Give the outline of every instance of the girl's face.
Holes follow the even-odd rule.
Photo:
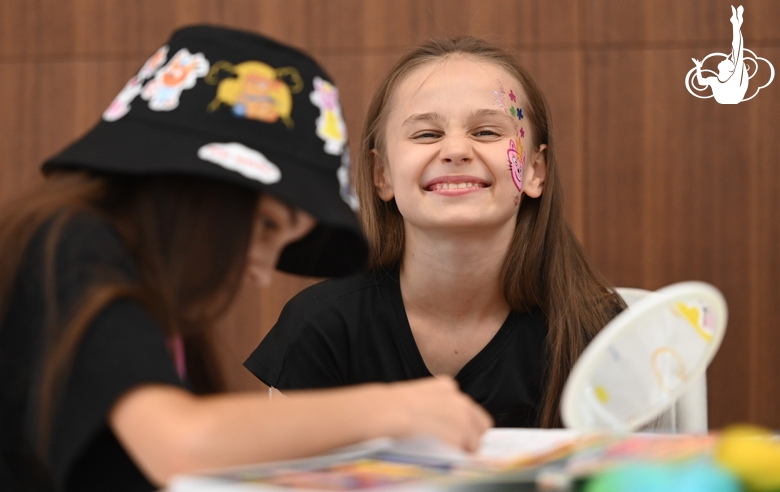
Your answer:
[[[384,156],[375,151],[376,163],[374,181],[380,197],[387,202],[394,198],[406,224],[424,228],[480,228],[502,226],[514,228],[522,192],[533,197],[541,195],[545,172],[544,147],[533,149],[533,131],[523,114],[525,95],[519,82],[498,65],[466,56],[452,56],[443,60],[429,63],[414,70],[398,85],[393,95],[384,135]]]
[[[261,286],[265,287],[270,284],[273,272],[283,249],[289,244],[302,238],[312,230],[316,221],[311,215],[300,209],[295,209],[268,195],[263,195],[258,201],[253,228],[252,238],[248,255],[247,275],[249,279]]]

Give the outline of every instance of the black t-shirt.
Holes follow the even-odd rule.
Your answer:
[[[431,376],[416,345],[404,308],[396,269],[374,275],[366,273],[342,279],[327,280],[304,290],[286,305],[277,323],[245,363],[246,367],[266,384],[282,390],[332,387],[371,382],[390,382]],[[546,320],[541,310],[535,309],[528,313],[511,312],[492,340],[460,370],[456,377],[461,389],[492,414],[498,427],[530,427],[536,425],[541,385],[544,341],[546,336]]]
[[[184,386],[166,349],[165,336],[159,325],[138,301],[127,299],[118,299],[108,304],[89,325],[75,353],[69,375],[58,396],[51,426],[48,457],[38,460],[37,434],[40,400],[40,380],[46,336],[45,330],[48,305],[45,300],[44,254],[49,223],[35,235],[26,253],[6,316],[0,326],[0,441],[2,448],[0,463],[0,490],[88,490],[135,491],[156,489],[143,476],[118,442],[107,424],[107,414],[119,397],[139,384],[156,383]],[[64,226],[56,251],[53,288],[58,304],[57,320],[68,320],[78,307],[88,287],[120,279],[134,283],[138,277],[136,264],[116,230],[104,221],[88,214],[79,214]]]

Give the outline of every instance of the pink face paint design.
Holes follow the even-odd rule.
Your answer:
[[[514,91],[510,90],[509,95],[510,100],[514,103],[515,101],[516,103],[516,95],[512,92]]]
[[[507,156],[509,164],[512,179],[518,191],[522,192],[522,181],[523,169],[525,161],[525,156],[522,145],[518,148],[514,140],[510,140],[510,147],[507,152]]]
[[[500,81],[497,81],[499,87],[498,91],[493,91],[493,96],[494,100],[498,107],[504,110],[504,98],[505,92],[502,85]]]
[[[521,127],[519,131],[521,138],[524,138],[525,134],[524,129]]]

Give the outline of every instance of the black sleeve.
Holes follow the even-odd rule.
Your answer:
[[[162,330],[144,307],[134,300],[118,300],[111,303],[94,321],[88,329],[74,359],[70,376],[53,421],[51,445],[51,464],[54,477],[60,487],[68,480],[71,469],[79,464],[80,458],[87,454],[93,442],[107,428],[107,415],[118,398],[133,388],[146,383],[156,383],[182,386],[166,347]]]
[[[341,386],[349,384],[349,342],[347,322],[335,306],[327,305],[317,293],[324,287],[316,285],[295,296],[284,308],[277,322],[244,364],[246,368],[267,385],[282,389],[308,389]]]
[[[58,491],[74,480],[73,471],[77,469],[96,480],[100,476],[121,475],[125,469],[135,470],[121,448],[113,447],[126,463],[120,467],[117,460],[95,455],[107,435],[112,435],[106,418],[117,399],[130,390],[145,383],[158,383],[184,387],[167,349],[165,335],[159,324],[139,301],[128,299],[116,299],[103,308],[87,327],[71,360],[60,391],[56,395],[49,438],[49,462]],[[118,232],[108,223],[94,216],[82,214],[69,220],[62,230],[57,246],[54,283],[57,301],[58,326],[63,326],[78,309],[88,292],[97,286],[114,283],[135,284],[138,277],[136,263]],[[30,292],[44,292],[40,267],[46,235],[38,236],[31,272],[38,271]]]

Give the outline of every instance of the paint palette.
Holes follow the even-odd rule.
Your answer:
[[[564,388],[561,407],[563,423],[568,427],[579,430],[635,431],[656,418],[672,405],[705,370],[720,346],[727,322],[727,307],[722,294],[713,286],[700,282],[686,282],[672,285],[651,293],[634,303],[610,322],[594,339],[582,354],[573,369]]]

